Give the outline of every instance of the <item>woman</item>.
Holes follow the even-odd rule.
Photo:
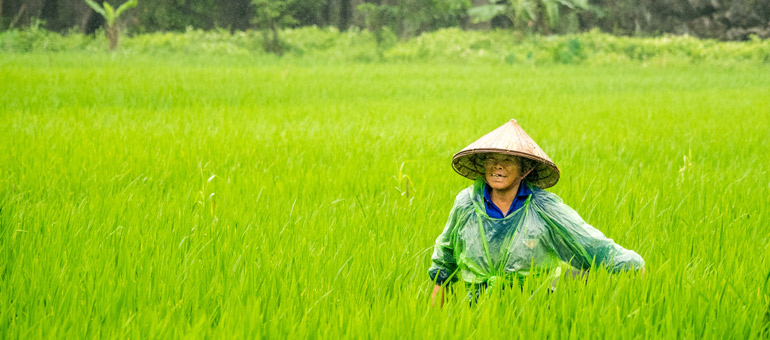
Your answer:
[[[559,266],[562,261],[582,270],[591,268],[592,264],[605,266],[609,271],[636,270],[644,273],[644,261],[636,252],[623,248],[604,236],[600,231],[585,223],[579,215],[554,194],[543,190],[556,184],[560,175],[559,169],[515,121],[512,120],[473,143],[455,155],[452,162],[453,168],[461,175],[476,182],[458,194],[444,230],[436,240],[429,276],[435,284],[432,296],[433,303],[440,291],[443,306],[445,285],[461,279],[475,292],[503,282],[521,282],[526,276],[546,272],[560,273]]]

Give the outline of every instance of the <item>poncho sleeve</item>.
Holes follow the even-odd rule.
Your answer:
[[[457,241],[457,236],[456,229],[460,223],[459,219],[463,214],[466,199],[463,197],[467,195],[467,191],[462,191],[456,198],[443,231],[438,237],[435,242],[434,251],[431,259],[432,263],[428,271],[430,279],[437,284],[442,285],[447,281],[453,282],[457,281],[457,272],[458,268],[455,256],[455,249]]]
[[[641,256],[634,251],[626,249],[615,243],[612,239],[608,238],[600,231],[585,222],[572,208],[565,204],[557,195],[539,189],[536,194],[535,207],[541,218],[545,221],[551,241],[551,246],[560,259],[569,263],[574,267],[581,269],[589,269],[593,264],[603,266],[613,273],[625,270],[640,270],[644,267],[645,263]]]

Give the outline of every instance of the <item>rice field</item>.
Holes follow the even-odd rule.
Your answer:
[[[558,66],[543,67],[415,63],[329,64],[249,57],[108,55],[103,53],[17,54],[0,54],[0,248],[0,338],[137,338],[414,338],[419,339],[518,338],[666,338],[763,338],[770,321],[770,142],[770,70],[765,66],[654,65]],[[538,289],[535,281],[522,291],[498,292],[469,307],[461,283],[442,310],[428,306],[432,284],[427,275],[434,240],[441,232],[456,194],[471,183],[450,169],[452,154],[514,117],[561,169],[562,179],[553,189],[588,222],[625,247],[637,251],[648,263],[645,277],[594,270],[586,283],[562,280],[554,294]]]

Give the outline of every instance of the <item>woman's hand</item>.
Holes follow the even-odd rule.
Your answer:
[[[432,293],[431,302],[431,306],[435,306],[436,304],[436,297],[439,293],[440,291],[440,303],[439,308],[443,308],[444,300],[444,290],[442,286],[440,285],[435,285]]]

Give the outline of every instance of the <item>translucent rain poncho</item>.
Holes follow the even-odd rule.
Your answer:
[[[429,272],[431,279],[438,283],[453,282],[461,279],[470,285],[494,285],[496,281],[514,278],[520,280],[533,273],[546,273],[558,268],[563,261],[579,269],[588,269],[594,264],[603,266],[613,272],[625,270],[639,270],[644,267],[644,261],[636,252],[623,248],[587,223],[556,195],[527,183],[533,192],[522,207],[502,219],[490,218],[486,213],[483,199],[484,181],[480,177],[473,185],[458,194],[442,234],[437,238]]]

